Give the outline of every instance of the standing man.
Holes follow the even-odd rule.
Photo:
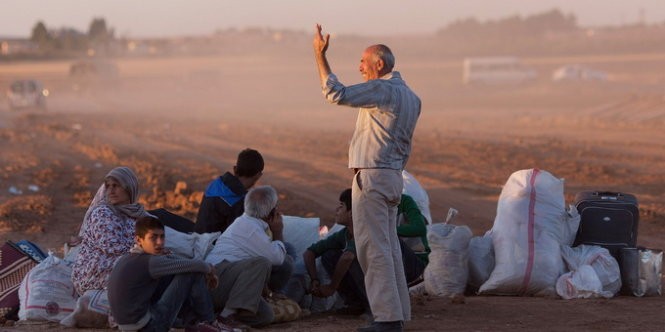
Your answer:
[[[262,175],[264,167],[264,161],[262,156],[258,151],[247,148],[239,153],[236,164],[233,168],[233,174],[227,172],[210,183],[205,192],[200,205],[194,230],[199,233],[224,232],[229,225],[238,217],[242,215],[244,211],[244,198],[248,190],[253,187]]]
[[[404,273],[399,242],[396,231],[397,206],[400,202],[403,185],[402,172],[407,162],[411,149],[411,141],[421,107],[421,101],[393,69],[395,63],[393,54],[387,46],[379,44],[368,47],[361,56],[359,70],[365,82],[349,86],[342,85],[331,71],[326,55],[329,44],[330,35],[322,36],[321,26],[317,25],[313,45],[323,93],[331,103],[359,108],[355,131],[350,144],[349,155],[349,166],[355,173],[352,185],[352,213],[357,222],[354,231],[358,260],[365,275],[365,283],[369,302],[374,318],[372,324],[357,331],[402,331],[403,322],[410,319],[410,300]]]

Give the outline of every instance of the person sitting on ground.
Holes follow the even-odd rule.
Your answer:
[[[217,320],[229,326],[242,330],[246,325],[253,327],[261,327],[272,323],[274,319],[274,313],[272,308],[262,296],[271,272],[271,263],[266,257],[254,257],[233,262],[225,260],[215,265],[215,269],[219,279],[219,286],[212,291],[213,301],[215,310],[221,312]]]
[[[356,250],[353,229],[354,222],[352,214],[352,191],[349,187],[341,193],[339,199],[340,203],[336,210],[335,218],[336,223],[346,227],[313,244],[304,252],[303,257],[306,268],[311,280],[310,291],[314,296],[325,297],[332,296],[336,290],[345,302],[346,307],[340,309],[337,313],[344,314],[359,315],[365,313],[370,313],[370,309],[365,288],[364,275],[356,257]],[[400,244],[406,279],[409,284],[420,281],[425,268],[425,265],[405,243],[400,240]],[[321,257],[323,266],[331,277],[331,282],[327,284],[320,284],[315,259]]]
[[[227,172],[210,183],[207,188],[202,199],[194,228],[195,232],[200,233],[224,232],[229,225],[238,217],[242,215],[244,211],[244,199],[248,189],[253,187],[262,175],[264,167],[264,161],[262,156],[258,151],[247,148],[239,153],[236,164],[233,168],[233,174]]]
[[[294,260],[292,256],[287,254],[287,250],[292,253],[293,247],[286,249],[289,245],[283,242],[283,226],[282,215],[277,209],[278,195],[274,188],[267,186],[261,186],[252,189],[247,193],[244,204],[244,213],[239,217],[220,235],[211,251],[207,256],[206,261],[214,264],[218,264],[225,261],[233,262],[254,257],[266,257],[272,264],[268,287],[272,291],[280,293],[289,280],[294,268]]]
[[[211,296],[206,288],[215,289],[218,285],[218,279],[213,265],[201,260],[178,257],[166,254],[164,248],[165,236],[164,225],[155,217],[144,217],[137,220],[135,227],[135,244],[128,253],[118,260],[110,276],[108,286],[108,297],[111,312],[121,331],[169,331],[179,314],[186,331],[233,331],[232,327],[223,325],[216,321]]]
[[[400,204],[398,205],[397,228],[397,234],[404,243],[427,265],[428,261],[428,255],[431,251],[428,244],[427,237],[427,231],[426,220],[414,199],[410,195],[402,194]]]
[[[134,242],[134,228],[135,220],[149,215],[141,204],[137,203],[139,192],[139,183],[135,174],[129,167],[116,167],[106,175],[105,180],[98,190],[85,215],[79,234],[81,240],[80,247],[73,266],[72,281],[78,294],[82,295],[88,290],[103,289],[106,285],[113,266],[118,259],[129,251]]]

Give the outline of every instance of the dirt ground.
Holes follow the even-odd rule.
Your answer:
[[[0,241],[27,239],[59,254],[66,239],[76,232],[92,196],[110,168],[127,164],[137,172],[141,183],[141,200],[149,209],[163,207],[194,219],[203,189],[212,178],[231,168],[238,152],[247,146],[260,150],[267,162],[261,184],[272,184],[280,194],[280,205],[285,214],[320,217],[324,223],[331,223],[338,193],[350,185],[352,173],[346,168],[348,143],[354,124],[356,111],[327,104],[322,98],[308,44],[288,56],[284,54],[249,57],[209,57],[117,60],[120,77],[76,80],[67,76],[70,61],[0,64],[0,86],[6,87],[13,78],[40,78],[50,90],[48,111],[9,111],[4,100],[0,100]],[[398,70],[423,100],[423,111],[415,135],[412,155],[407,168],[429,192],[433,219],[441,222],[450,206],[461,211],[455,223],[467,225],[479,236],[492,227],[500,189],[513,171],[537,167],[566,180],[565,192],[568,203],[581,190],[609,190],[636,194],[640,202],[639,246],[665,249],[665,72],[665,54],[524,59],[541,74],[534,84],[504,87],[470,87],[461,85],[461,58],[441,61],[400,58],[396,48]],[[440,298],[413,298],[413,320],[406,325],[406,331],[469,330],[477,331],[532,330],[664,330],[662,316],[665,306],[663,297],[637,298],[623,296],[611,299],[571,300],[548,298],[468,296],[462,305]],[[319,313],[294,322],[261,329],[267,331],[350,331],[365,323],[360,319]],[[580,61],[611,73],[610,82],[550,83],[549,74],[557,65]],[[337,54],[331,46],[331,66],[344,83],[358,83],[357,54]],[[7,331],[68,330],[52,325],[5,327]],[[175,191],[177,182],[186,182],[186,189]]]

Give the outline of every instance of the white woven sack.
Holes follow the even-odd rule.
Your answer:
[[[565,207],[563,189],[564,180],[553,177],[549,172],[534,169],[520,170],[512,174],[503,188],[498,202],[497,213],[491,232],[495,254],[496,265],[490,277],[479,289],[479,294],[555,296],[555,285],[559,276],[565,272],[559,245],[565,243],[564,224],[569,219]]]
[[[19,298],[20,302],[19,319],[24,320],[50,321],[58,322],[73,311],[76,305],[76,292],[73,284],[71,280],[72,270],[71,263],[58,258],[50,251],[48,257],[41,262],[30,271],[24,278],[19,289]]]

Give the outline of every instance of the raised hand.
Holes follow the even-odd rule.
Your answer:
[[[314,36],[313,45],[315,54],[325,54],[328,48],[329,44],[330,34],[326,34],[325,37],[322,34],[322,27],[320,24],[316,24],[316,32]]]

